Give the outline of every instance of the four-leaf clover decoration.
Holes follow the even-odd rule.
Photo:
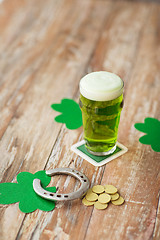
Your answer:
[[[53,201],[47,200],[42,198],[35,193],[33,189],[33,181],[36,177],[37,178],[41,180],[41,184],[43,188],[54,193],[55,191],[56,193],[56,187],[46,187],[50,182],[51,177],[46,175],[45,171],[39,171],[34,174],[27,172],[22,172],[17,175],[17,183],[1,183],[0,186],[0,204],[10,204],[14,203],[19,202],[19,208],[22,212],[27,213],[33,212],[37,209],[39,209],[45,211],[50,211],[54,209],[55,207],[55,202]]]
[[[137,123],[134,125],[136,129],[144,133],[146,133],[146,135],[142,136],[139,140],[142,144],[146,144],[151,145],[152,149],[157,152],[160,152],[160,121],[158,119],[152,118],[146,118],[144,121],[144,123]]]
[[[72,130],[75,129],[76,129],[82,126],[82,114],[79,105],[74,100],[70,99],[62,99],[60,104],[53,104],[52,103],[51,108],[59,112],[61,112],[61,114],[56,117],[55,116],[55,121],[61,123],[65,123],[67,128]]]

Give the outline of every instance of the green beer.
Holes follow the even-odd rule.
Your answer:
[[[81,79],[80,84],[80,106],[82,113],[84,134],[84,138],[86,142],[86,149],[91,153],[95,155],[106,155],[110,154],[115,151],[117,138],[120,115],[123,105],[123,81],[116,75],[112,73],[102,71],[100,72],[94,72],[87,75]]]

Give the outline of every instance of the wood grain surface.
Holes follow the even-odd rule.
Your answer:
[[[0,206],[0,240],[23,240],[36,239],[47,240],[79,240],[83,239],[90,240],[145,240],[160,240],[160,153],[154,152],[149,145],[143,145],[137,140],[143,135],[134,128],[135,122],[143,122],[145,117],[154,117],[160,119],[160,4],[152,2],[93,0],[11,0],[2,0],[0,4],[0,137],[0,182],[16,182],[16,177],[19,172],[26,171],[33,173],[40,170],[61,167],[71,167],[81,171],[90,178],[91,186],[98,184],[113,184],[119,189],[121,194],[125,199],[125,204],[119,207],[111,205],[105,211],[99,211],[91,207],[86,207],[78,200],[66,203],[57,203],[55,209],[50,212],[36,211],[29,214],[21,213],[17,204]],[[94,167],[71,151],[70,147],[83,138],[83,129],[69,130],[64,125],[54,122],[54,117],[58,114],[49,107],[53,103],[57,103],[63,98],[72,98],[78,101],[79,91],[78,86],[80,78],[87,73],[99,70],[111,71],[119,75],[125,81],[125,104],[121,116],[118,140],[129,149],[127,153],[102,167]],[[67,192],[75,190],[80,184],[72,177],[57,176],[52,179],[51,185],[59,186],[59,192]]]

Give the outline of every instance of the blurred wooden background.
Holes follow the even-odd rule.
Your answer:
[[[32,173],[40,170],[61,167],[71,167],[81,171],[88,176],[92,185],[99,184],[112,184],[117,186],[126,201],[121,207],[111,205],[105,211],[99,211],[90,207],[86,207],[78,200],[66,203],[57,203],[57,207],[51,212],[36,211],[27,215],[19,211],[18,204],[0,206],[0,240],[13,240],[11,239],[24,240],[34,239],[79,240],[84,239],[98,240],[126,240],[143,240],[160,240],[160,214],[159,201],[160,179],[160,154],[153,151],[149,145],[141,145],[138,140],[142,134],[134,129],[135,122],[143,122],[145,117],[154,117],[160,119],[160,6],[159,1],[125,1],[89,0],[1,0],[0,7],[0,148],[0,182],[7,182],[16,181],[17,174],[22,171],[28,171]],[[129,149],[128,153],[102,167],[94,167],[75,154],[70,149],[71,145],[82,139],[82,128],[75,130],[68,130],[64,125],[54,122],[54,117],[58,114],[49,107],[53,103],[57,103],[63,98],[72,98],[78,101],[79,92],[78,87],[80,78],[89,72],[99,70],[111,71],[121,76],[125,83],[125,105],[122,113],[118,140]],[[67,192],[72,191],[77,183],[72,178],[63,176],[53,178],[52,184],[60,187],[61,192]]]

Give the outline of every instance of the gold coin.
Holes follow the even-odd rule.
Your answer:
[[[91,188],[87,190],[86,194],[91,193],[92,193],[92,188]]]
[[[105,192],[109,194],[113,194],[117,193],[117,188],[112,185],[105,185],[104,188],[105,188]]]
[[[92,189],[91,188],[87,190],[87,192],[82,195],[81,198],[82,200],[84,198],[86,194],[91,193],[92,193]]]
[[[85,197],[88,201],[96,201],[98,199],[98,195],[96,193],[90,192],[92,193],[87,193]]]
[[[124,203],[124,199],[120,196],[119,199],[115,200],[116,201],[112,201],[111,200],[112,204],[117,205],[122,205]]]
[[[101,185],[95,185],[94,187],[93,185],[92,191],[98,194],[100,194],[104,192],[104,187]]]
[[[94,204],[94,207],[97,209],[106,209],[108,206],[107,202],[106,204],[101,203],[98,201],[97,200]]]
[[[119,199],[120,195],[118,193],[114,193],[116,194],[110,195],[111,196],[111,200],[114,200],[112,201]]]
[[[83,199],[86,195],[88,193],[92,193],[92,188],[90,188],[86,191],[88,192],[86,192],[79,198]]]
[[[105,193],[101,194],[100,194],[98,198],[98,200],[99,202],[105,204],[103,203],[107,203],[110,202],[111,198],[112,197],[108,194]]]
[[[83,198],[82,203],[86,206],[90,206],[94,204],[94,202],[89,202],[91,201],[86,200],[86,198]]]

